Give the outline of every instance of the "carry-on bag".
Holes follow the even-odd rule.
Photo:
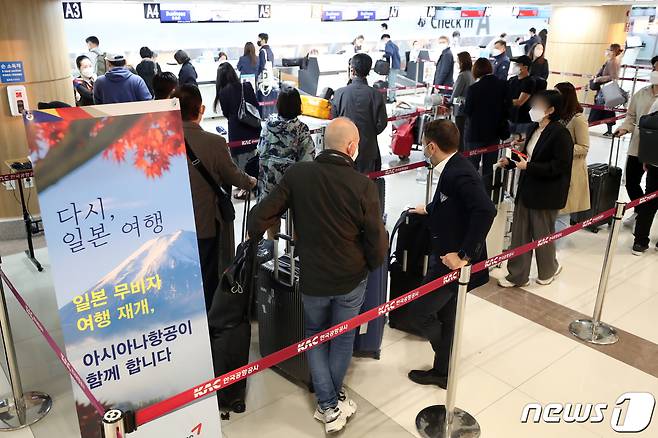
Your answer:
[[[392,133],[391,149],[393,154],[397,156],[401,161],[409,158],[411,153],[413,142],[414,144],[414,126],[417,118],[414,117],[409,119]]]
[[[613,137],[609,157],[608,163],[597,163],[588,165],[588,173],[590,192],[590,209],[582,212],[573,213],[571,216],[571,222],[575,224],[591,218],[604,211],[614,208],[616,202],[618,198],[621,185],[622,170],[618,165],[618,159],[621,137]],[[611,218],[606,221],[591,225],[587,227],[592,232],[597,233],[604,222],[610,224],[612,220]],[[614,166],[612,162],[613,152],[615,149],[615,140],[617,140],[615,159]]]
[[[326,99],[318,97],[307,95],[301,95],[302,108],[302,114],[308,116],[326,120],[331,118],[331,103]]]
[[[389,299],[394,299],[421,286],[429,268],[429,258],[431,253],[430,234],[427,224],[427,216],[410,213],[409,211],[403,211],[391,234],[391,248],[395,244],[395,249],[390,258],[390,294]],[[389,323],[390,327],[422,336],[415,328],[408,305],[389,312]]]
[[[208,314],[211,347],[215,376],[219,376],[247,364],[249,359],[249,353],[251,337],[250,312],[255,286],[253,279],[254,274],[257,268],[257,251],[259,238],[253,238],[245,241],[244,232],[242,242],[237,246],[235,259],[222,274],[219,286],[215,293]],[[228,418],[228,413],[232,411],[238,413],[244,412],[246,408],[246,380],[242,380],[218,392],[218,402],[224,418]],[[248,199],[245,203],[244,216],[246,220],[250,204]]]
[[[645,115],[640,118],[639,126],[640,134],[638,159],[643,163],[655,166],[658,166],[658,112],[653,112],[653,113]]]

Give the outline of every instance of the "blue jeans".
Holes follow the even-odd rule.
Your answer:
[[[388,100],[394,100],[396,97],[396,84],[397,78],[400,73],[400,70],[391,68],[389,71],[388,79],[388,85],[387,96]]]
[[[342,387],[344,378],[352,357],[355,335],[356,331],[352,330],[318,346],[306,352],[316,396],[321,409],[336,406],[338,402],[338,394]],[[344,295],[321,297],[302,295],[304,309],[306,337],[311,337],[322,331],[358,315],[364,301],[367,277],[352,291]]]

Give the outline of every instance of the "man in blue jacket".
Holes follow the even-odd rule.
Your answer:
[[[434,120],[425,125],[423,136],[423,153],[440,177],[432,203],[419,206],[411,212],[428,216],[428,226],[430,230],[432,250],[428,273],[423,282],[428,283],[470,263],[475,264],[487,258],[485,241],[496,214],[496,208],[485,191],[481,178],[471,163],[459,153],[459,131],[453,122],[446,120]],[[426,370],[411,370],[408,376],[413,382],[424,385],[435,385],[446,389],[452,338],[454,334],[458,283],[453,282],[420,298],[408,306],[417,330],[429,340],[435,353],[433,368]],[[487,269],[471,275],[469,290],[486,284],[489,278]]]
[[[441,36],[438,41],[438,49],[441,53],[436,65],[436,67],[433,84],[436,85],[451,87],[454,85],[454,80],[453,76],[454,72],[454,58],[450,46],[449,38],[446,36]],[[452,94],[451,90],[440,89],[440,92],[448,95]]]
[[[491,52],[491,54],[494,60],[493,65],[493,75],[500,80],[507,81],[509,72],[510,63],[510,59],[507,54],[507,42],[501,39],[495,42],[494,46]]]
[[[398,46],[389,38],[391,38],[389,34],[383,34],[380,41],[385,45],[384,52],[385,50],[385,55],[390,64],[390,69],[388,79],[388,89],[387,98],[388,102],[394,102],[396,97],[396,80],[401,68],[401,61]]]
[[[126,67],[126,61],[123,55],[108,55],[106,59],[108,66],[108,70],[106,74],[98,77],[94,85],[94,104],[106,104],[130,102],[151,100],[152,96],[145,82],[141,77],[130,72]]]
[[[538,36],[534,27],[529,29],[529,39],[524,40],[520,37],[515,40],[521,46],[525,46],[525,54],[529,56],[531,52],[536,44],[541,43],[540,37]]]

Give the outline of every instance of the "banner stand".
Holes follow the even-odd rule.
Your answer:
[[[0,432],[18,430],[33,424],[40,420],[48,414],[52,407],[52,399],[48,394],[34,391],[24,393],[22,386],[13,339],[11,327],[8,315],[2,277],[0,280],[0,326],[3,344],[8,367],[8,377],[13,394],[0,398],[0,413],[2,417],[0,424]]]
[[[597,295],[594,311],[592,319],[583,319],[573,321],[569,326],[570,333],[579,339],[586,342],[599,345],[608,345],[616,343],[619,339],[615,328],[606,324],[601,321],[602,308],[606,292],[613,259],[617,244],[619,232],[621,228],[621,223],[625,209],[626,203],[617,201],[615,213],[612,220],[612,224],[604,259]]]
[[[472,267],[468,265],[461,269],[459,280],[457,309],[454,336],[452,341],[447,386],[446,404],[430,406],[420,411],[416,418],[416,426],[419,433],[423,438],[478,438],[482,432],[475,418],[467,412],[455,407],[456,389],[458,377],[458,368],[467,292]]]

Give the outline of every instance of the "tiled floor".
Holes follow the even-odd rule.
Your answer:
[[[596,349],[590,348],[530,317],[530,310],[543,298],[563,307],[589,315],[593,309],[608,230],[604,228],[597,234],[581,231],[559,242],[559,257],[565,271],[553,285],[542,287],[532,284],[519,294],[518,313],[502,307],[488,294],[496,294],[495,286],[468,297],[456,404],[474,415],[480,424],[484,438],[596,438],[616,436],[609,424],[612,409],[618,396],[627,391],[651,392],[658,397],[658,378]],[[347,376],[346,383],[360,410],[341,437],[416,437],[415,416],[424,406],[445,402],[445,390],[414,385],[405,376],[410,369],[430,367],[432,354],[429,344],[421,339],[386,328],[381,360],[355,358]],[[248,413],[234,416],[222,425],[226,438],[250,438],[258,436],[295,438],[323,436],[323,427],[312,419],[313,395],[268,369],[249,380]],[[632,237],[628,229],[622,229],[615,257],[603,314],[604,320],[634,335],[651,347],[658,342],[658,326],[654,316],[658,314],[658,252],[651,251],[640,259],[629,254]],[[64,371],[24,314],[10,297],[9,307],[26,388],[47,391],[55,397],[54,411],[30,430],[12,433],[15,438],[79,437],[73,408],[70,383]],[[47,249],[39,249],[38,256],[47,269],[39,275],[22,254],[3,256],[3,268],[57,339],[62,340],[50,279]],[[605,422],[598,424],[524,424],[519,421],[523,407],[530,402],[591,403],[610,403]],[[424,201],[424,176],[412,171],[387,178],[386,209],[391,227],[403,207]],[[610,141],[597,134],[602,128],[594,128],[589,162],[607,161]],[[658,436],[658,418],[646,431],[633,436],[650,438]],[[386,147],[382,147],[384,162],[390,166],[399,164]],[[255,342],[252,346],[252,358],[258,358]],[[412,161],[421,159],[420,152],[413,152]],[[379,143],[388,144],[385,132]],[[654,228],[653,238],[658,238],[658,230]],[[206,123],[211,130],[216,123]]]

